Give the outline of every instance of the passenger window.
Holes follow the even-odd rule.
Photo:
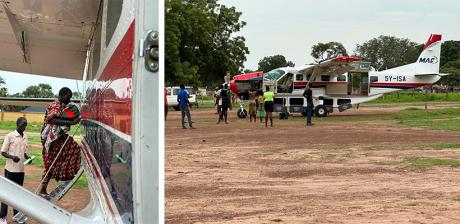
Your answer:
[[[106,46],[108,46],[112,38],[119,21],[121,14],[123,2],[123,0],[110,0],[108,1],[107,2],[107,8],[106,29]]]
[[[330,76],[328,75],[321,75],[321,81],[327,82],[330,81]]]
[[[341,75],[337,77],[337,81],[339,82],[343,82],[346,81],[346,75]]]
[[[296,74],[296,81],[303,81],[303,74]]]
[[[370,82],[372,83],[373,82],[377,82],[378,80],[378,76],[370,76]]]

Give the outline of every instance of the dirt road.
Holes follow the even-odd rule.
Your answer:
[[[197,130],[184,130],[180,128],[179,113],[170,111],[165,133],[166,171],[165,218],[167,223],[460,223],[460,168],[449,166],[418,167],[406,162],[413,158],[460,159],[459,148],[453,147],[442,148],[444,143],[460,143],[460,133],[429,130],[399,126],[393,121],[340,122],[334,123],[321,122],[310,128],[305,127],[303,118],[298,117],[291,120],[275,120],[275,128],[267,128],[259,123],[251,123],[247,120],[238,120],[231,111],[230,124],[215,125],[217,119],[212,110],[196,111],[191,112]],[[372,107],[333,116],[369,116],[398,112],[395,108],[378,108]]]

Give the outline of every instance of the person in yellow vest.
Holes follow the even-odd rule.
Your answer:
[[[266,113],[265,120],[265,124],[267,128],[268,126],[268,118],[270,118],[270,122],[272,128],[273,126],[273,119],[272,115],[274,104],[273,106],[274,97],[274,93],[271,91],[269,86],[267,86],[263,96],[264,100],[264,108]]]

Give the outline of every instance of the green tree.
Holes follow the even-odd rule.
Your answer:
[[[442,67],[449,62],[454,61],[460,59],[460,41],[445,41],[441,46],[441,53],[440,66]]]
[[[165,0],[165,79],[166,83],[173,84],[183,83],[188,84],[197,84],[204,83],[208,85],[213,84],[222,83],[224,75],[228,70],[232,75],[241,72],[246,56],[249,52],[246,46],[244,37],[235,35],[239,30],[247,24],[243,21],[239,21],[242,13],[237,11],[235,7],[226,7],[225,5],[217,4],[217,0]]]
[[[330,42],[326,43],[319,43],[313,46],[312,47],[311,56],[317,60],[319,61],[322,60],[328,59],[339,56],[340,55],[344,56],[348,56],[347,52],[343,45],[344,44],[342,44],[338,42]]]
[[[399,38],[392,36],[384,36],[382,35],[377,38],[374,38],[362,44],[357,44],[355,54],[360,57],[365,61],[371,62],[371,65],[378,70],[384,70],[415,62],[419,55],[423,46],[407,39],[403,38]]]
[[[442,44],[441,48],[440,71],[443,73],[448,73],[449,75],[442,78],[439,83],[442,84],[452,86],[460,86],[460,41],[447,41]]]
[[[8,92],[6,87],[5,86],[6,82],[5,81],[1,76],[0,79],[0,96],[2,96],[3,97],[8,95]]]
[[[27,87],[25,91],[23,91],[22,95],[27,98],[54,98],[55,96],[52,91],[52,87],[48,84],[39,84],[38,86],[34,85]]]
[[[259,61],[258,66],[258,71],[260,71],[267,72],[277,68],[284,67],[293,67],[296,65],[291,61],[287,61],[285,57],[282,55],[276,55],[272,56],[269,56],[265,57]]]
[[[244,69],[243,72],[244,74],[249,73],[255,72],[253,70],[249,69]]]

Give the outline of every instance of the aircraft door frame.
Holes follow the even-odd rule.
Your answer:
[[[353,95],[368,96],[370,91],[369,86],[370,88],[369,81],[369,73],[367,72],[348,72],[347,76],[348,84],[348,89],[347,91],[348,95]]]
[[[163,169],[164,165],[164,143],[162,139],[164,138],[164,119],[157,119],[164,116],[163,104],[164,84],[164,68],[163,66],[164,56],[161,55],[164,37],[163,30],[163,24],[159,24],[159,18],[164,16],[164,7],[160,0],[136,0],[135,37],[135,43],[133,73],[133,119],[132,126],[133,152],[133,160],[132,164],[133,170],[134,217],[135,223],[164,223],[164,210],[162,202],[164,201],[164,173]]]

